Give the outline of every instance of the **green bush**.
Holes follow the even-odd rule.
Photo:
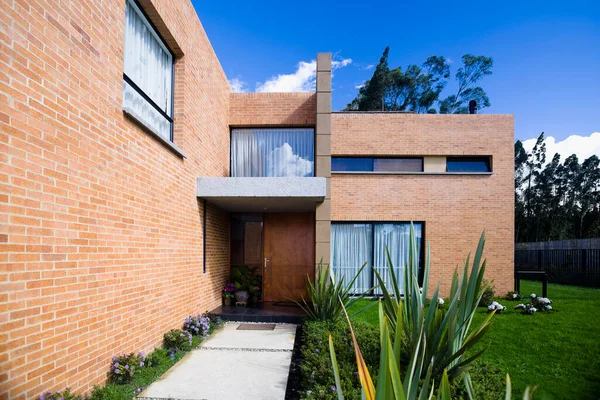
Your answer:
[[[179,350],[186,351],[192,348],[192,334],[186,331],[183,331],[179,329],[173,329],[164,334],[163,340],[163,344],[165,349],[172,350]]]
[[[145,355],[141,352],[137,354],[133,353],[113,357],[108,374],[108,378],[110,382],[118,384],[124,384],[129,382],[133,379],[136,369],[140,369],[144,367],[146,360]]]
[[[474,399],[498,400],[505,399],[506,385],[505,381],[506,377],[506,373],[492,364],[478,360],[471,365],[469,370],[474,391]],[[456,379],[452,386],[453,399],[458,400],[469,400],[469,396],[465,387],[463,379]]]
[[[484,279],[481,284],[481,289],[485,288],[482,295],[478,305],[481,307],[485,306],[486,307],[492,303],[495,297],[495,286],[489,281]],[[488,286],[486,288],[486,285],[490,285]]]
[[[338,365],[340,369],[341,385],[346,399],[361,399],[361,393],[360,383],[357,373],[356,361],[349,327],[346,321],[342,320],[335,323],[326,321],[306,321],[303,326],[301,354],[302,362],[300,366],[301,376],[301,398],[306,399],[337,399],[337,394],[335,390],[335,383],[329,350],[328,341],[329,333],[331,333],[335,346]],[[379,330],[377,326],[357,321],[353,323],[354,330],[364,358],[372,374],[376,377],[379,365],[380,345]]]

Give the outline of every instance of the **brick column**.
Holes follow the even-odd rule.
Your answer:
[[[330,242],[331,220],[331,207],[330,203],[331,195],[330,191],[331,165],[331,104],[332,100],[331,93],[331,53],[317,53],[316,81],[317,101],[316,107],[317,111],[316,122],[316,177],[326,177],[326,196],[324,202],[317,204],[316,211],[315,260],[317,266],[322,260],[324,264],[330,264]]]

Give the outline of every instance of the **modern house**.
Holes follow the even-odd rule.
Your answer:
[[[354,273],[364,262],[368,264],[356,286],[358,292],[372,286],[373,269],[385,267],[386,245],[398,270],[406,259],[409,224],[413,220],[422,250],[426,240],[431,244],[432,281],[442,281],[442,291],[447,294],[453,269],[475,250],[480,233],[486,229],[487,278],[493,279],[498,293],[511,289],[513,273],[513,117],[509,115],[425,115],[408,113],[332,112],[331,54],[318,53],[316,65],[316,93],[233,93],[190,0],[4,1],[0,13],[0,130],[2,167],[0,187],[0,265],[0,399],[29,399],[47,390],[71,389],[82,392],[103,381],[112,355],[153,349],[167,330],[178,327],[186,316],[218,307],[232,267],[255,266],[262,275],[263,301],[276,302],[299,298],[304,291],[303,276],[313,274],[321,259],[340,275]]]

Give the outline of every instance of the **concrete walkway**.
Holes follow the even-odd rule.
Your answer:
[[[214,333],[198,348],[188,354],[157,381],[150,385],[138,398],[155,399],[218,400],[241,399],[284,400],[295,335],[296,325],[276,324],[274,330],[238,330],[239,323],[227,323],[222,329]]]

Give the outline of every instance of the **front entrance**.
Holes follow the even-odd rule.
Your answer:
[[[302,296],[306,296],[305,283],[304,277],[314,275],[314,245],[315,241],[314,224],[314,213],[265,213],[264,218],[264,231],[263,290],[263,301],[281,301],[300,300]]]
[[[281,302],[301,299],[306,294],[304,277],[308,274],[312,278],[314,274],[315,218],[314,213],[265,213],[263,214],[232,214],[231,223],[231,268],[251,268],[262,275],[262,301],[267,302]]]

